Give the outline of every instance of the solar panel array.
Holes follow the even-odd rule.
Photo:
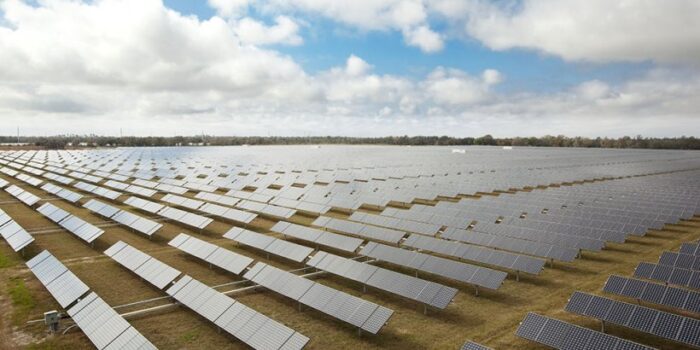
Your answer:
[[[576,291],[571,297],[566,307],[566,311],[598,319],[614,324],[633,329],[641,332],[653,334],[660,337],[697,347],[700,346],[700,320],[682,316],[641,306]]]
[[[658,265],[663,265],[672,266],[678,268],[694,270],[700,270],[700,256],[693,255],[674,252],[663,252],[659,259]]]
[[[142,233],[148,236],[151,236],[160,229],[163,225],[155,221],[148,219],[99,201],[92,199],[82,206],[102,216],[103,216],[111,219],[134,230]]]
[[[15,185],[10,185],[4,190],[28,206],[32,206],[41,200],[39,197]]]
[[[59,197],[72,203],[78,202],[82,197],[80,194],[61,187],[50,183],[46,183],[40,188],[45,191],[53,194]]]
[[[198,229],[202,229],[212,223],[213,219],[196,214],[190,212],[167,206],[135,197],[129,197],[124,203],[141,210],[156,214],[163,217]]]
[[[86,242],[91,243],[104,233],[105,231],[91,224],[76,216],[71,214],[60,208],[50,203],[46,203],[37,209],[37,211]]]
[[[112,350],[123,349],[156,349],[156,347],[135,329],[95,293],[93,291],[68,310],[68,314],[76,323],[98,349]]]
[[[167,293],[183,305],[188,307],[230,334],[255,349],[302,349],[310,339],[305,336],[291,329],[246,306],[241,303],[222,294],[189,276],[184,276],[168,289]]]
[[[95,293],[91,292],[83,298],[82,296],[89,292],[89,288],[48,251],[44,250],[26,263],[28,267],[62,307],[67,308],[67,313],[90,340],[99,349],[157,349],[150,342],[117,313]]]
[[[680,286],[700,289],[700,271],[678,268],[671,266],[642,262],[639,263],[634,272],[634,277],[655,280]]]
[[[119,241],[108,248],[104,253],[120,264],[155,286],[160,289],[162,289],[169,285],[173,280],[179,276],[181,272],[144,253],[137,249],[132,247],[126,243]]]
[[[657,284],[652,282],[623,277],[615,275],[611,275],[606,282],[603,289],[606,292],[628,297],[643,301],[687,311],[694,312],[700,314],[700,292],[664,285]]]
[[[116,200],[121,194],[120,192],[114,191],[106,188],[91,184],[80,181],[78,181],[74,186],[79,189],[96,195],[102,197],[112,200]]]
[[[364,241],[361,239],[355,238],[324,231],[300,225],[282,221],[278,221],[270,230],[290,237],[310,242],[348,252],[355,252]]]
[[[181,233],[171,240],[168,244],[178,249],[203,260],[213,265],[237,275],[241,274],[254,260],[250,258],[231,251],[183,233]]]
[[[309,280],[267,264],[258,262],[243,276],[245,278],[303,304],[311,307],[328,315],[351,324],[365,331],[375,334],[386,324],[394,311],[376,304]]]
[[[359,254],[398,265],[429,273],[486,288],[495,290],[499,288],[507,276],[507,273],[467,264],[451,260],[417,252],[372,242],[362,248]]]
[[[0,209],[0,234],[15,252],[20,251],[34,241],[34,238],[23,228],[10,217],[10,216]]]
[[[63,308],[66,308],[78,299],[83,295],[88,292],[89,288],[76,276],[48,251],[45,250],[26,262],[27,266],[42,284]]]
[[[405,246],[441,254],[457,258],[486,264],[532,274],[539,274],[544,267],[545,261],[537,258],[476,246],[464,244],[453,241],[449,241],[421,235],[411,234],[402,244]]]
[[[393,271],[359,262],[321,251],[318,251],[306,264],[321,270],[391,293],[395,294],[441,309],[446,308],[456,295],[457,289],[449,287],[436,283],[398,273]]]
[[[312,225],[321,227],[343,233],[357,236],[369,239],[381,241],[396,244],[405,236],[405,232],[401,231],[364,224],[345,220],[322,216],[313,221]]]
[[[0,172],[77,204],[82,195],[42,179],[46,179],[115,201],[123,192],[136,194],[123,202],[144,211],[200,229],[212,222],[208,215],[249,225],[259,216],[286,220],[300,212],[319,216],[311,225],[325,230],[280,221],[270,230],[286,239],[235,227],[225,233],[225,237],[268,253],[308,265],[367,285],[439,308],[445,308],[458,290],[380,267],[320,251],[313,255],[315,245],[337,249],[349,256],[359,255],[427,273],[494,289],[502,284],[507,273],[460,262],[466,260],[500,269],[540,274],[547,259],[573,263],[581,250],[600,251],[607,242],[624,242],[629,235],[642,236],[649,230],[692,217],[700,207],[700,188],[693,178],[700,178],[700,171],[680,172],[700,167],[697,157],[682,153],[611,151],[604,153],[562,150],[556,157],[544,157],[532,150],[523,150],[515,157],[502,157],[497,161],[477,155],[467,163],[429,148],[402,153],[378,162],[371,151],[341,157],[261,155],[244,149],[243,157],[203,152],[189,154],[172,149],[91,150],[78,152],[0,152]],[[260,262],[245,274],[253,260],[183,233],[169,243],[179,249],[229,271],[258,279],[261,285],[370,332],[383,322],[362,323],[363,308],[347,311],[362,300]],[[611,275],[604,291],[695,313],[697,293],[684,288],[698,288],[698,244],[686,244],[679,253],[665,252],[657,264],[641,263],[634,275],[685,287],[680,288]],[[178,279],[180,272],[120,241],[105,252],[116,260],[162,290]],[[238,303],[185,276],[179,280],[203,295],[196,301],[187,299],[195,296],[180,294],[183,303],[205,317],[216,307],[211,295],[232,310]],[[139,231],[150,235],[163,225],[93,199],[83,205],[91,211],[137,230],[139,219],[149,224]],[[218,316],[210,320],[249,344],[305,344],[309,339],[287,329],[288,338],[274,340],[272,334],[242,333],[240,328]],[[41,214],[90,242],[94,226],[53,205],[39,207]],[[576,182],[575,185],[481,197],[478,201],[464,196],[481,193]],[[561,338],[559,321],[551,321],[536,337],[546,345]],[[576,346],[606,336],[566,328],[566,335]],[[40,198],[12,184],[6,191],[32,207]],[[657,313],[657,324],[649,332],[662,333],[677,324],[677,318]],[[605,343],[613,348],[631,348],[635,346],[616,338]],[[345,219],[324,215],[333,209],[351,214]],[[362,207],[380,211],[379,215],[356,210]],[[677,337],[689,323],[682,319]],[[615,179],[588,183],[582,181],[602,178]],[[313,288],[320,288],[317,295],[309,296]],[[193,190],[194,199],[184,194]]]
[[[233,227],[222,236],[225,238],[230,239],[239,243],[259,249],[268,253],[282,257],[297,262],[301,262],[308,258],[314,249],[300,245],[263,234],[237,227]]]
[[[472,341],[468,341],[464,343],[460,349],[463,350],[492,350],[492,349],[483,345],[476,343]]]
[[[653,348],[610,335],[544,316],[535,313],[529,312],[519,326],[515,334],[520,337],[546,345],[556,349],[583,349],[638,350],[653,349]]]

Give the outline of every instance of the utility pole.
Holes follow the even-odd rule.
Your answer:
[[[17,125],[17,142],[18,146],[20,142],[19,130],[19,128]]]

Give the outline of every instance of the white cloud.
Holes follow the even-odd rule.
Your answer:
[[[352,26],[364,31],[380,31],[395,30],[401,32],[406,43],[411,46],[417,47],[423,51],[429,53],[440,51],[443,47],[443,40],[441,35],[430,28],[428,20],[429,11],[424,0],[336,0],[332,1],[322,0],[269,0],[260,2],[257,6],[270,13],[277,13],[298,12],[323,16],[337,22]]]
[[[64,132],[116,134],[121,127],[127,134],[190,134],[201,131],[222,135],[281,135],[322,134],[369,136],[408,134],[443,134],[459,136],[491,133],[498,136],[560,134],[592,136],[700,134],[697,112],[700,108],[700,73],[689,68],[656,69],[643,76],[621,83],[592,80],[557,93],[500,93],[498,87],[505,78],[494,68],[471,74],[451,68],[437,68],[425,76],[407,77],[375,72],[371,63],[351,54],[343,65],[309,75],[292,58],[260,45],[290,41],[298,32],[280,20],[275,25],[256,27],[246,40],[236,25],[247,17],[199,19],[166,9],[159,0],[103,0],[87,3],[53,0],[32,7],[16,0],[0,2],[0,111],[4,126],[25,125],[37,134]],[[428,22],[416,9],[388,2],[378,30],[416,28]],[[394,12],[407,14],[401,21],[392,17]],[[12,132],[0,125],[0,134]],[[445,0],[443,6],[459,6]],[[286,30],[271,33],[276,26]]]
[[[488,97],[490,86],[495,84],[500,78],[500,72],[491,69],[487,70],[482,73],[482,79],[472,77],[461,71],[453,69],[447,69],[440,67],[432,72],[423,84],[424,91],[436,102],[447,105],[460,106],[464,106],[484,101]]]
[[[422,25],[412,29],[405,29],[403,34],[408,44],[420,48],[423,52],[430,53],[441,51],[444,46],[441,36],[433,31],[429,27]]]
[[[267,26],[263,23],[249,17],[246,17],[236,21],[232,24],[235,32],[242,44],[263,45],[274,44],[301,45],[304,41],[298,33],[299,25],[292,19],[285,16],[279,16],[275,18],[275,25],[271,26]]]
[[[252,1],[250,0],[207,0],[208,4],[213,8],[216,9],[217,13],[222,16],[227,17],[238,15],[245,12],[245,11]]]
[[[695,0],[658,1],[654,0],[609,1],[605,0],[524,0],[517,7],[511,2],[499,5],[480,0],[468,1],[467,12],[457,13],[447,11],[454,6],[445,1],[439,1],[443,6],[442,14],[457,20],[467,13],[466,32],[493,50],[503,50],[518,48],[533,49],[574,61],[608,62],[613,61],[640,61],[651,60],[664,63],[673,62],[691,63],[700,61],[700,2]]]

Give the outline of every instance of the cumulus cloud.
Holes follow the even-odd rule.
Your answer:
[[[461,6],[450,0],[437,1],[435,9],[444,15],[455,20],[466,19],[464,26],[467,34],[495,50],[506,50],[516,48],[532,49],[574,61],[606,62],[613,61],[640,61],[651,60],[663,63],[696,63],[700,61],[700,2],[693,0],[661,1],[649,0],[617,1],[595,0],[582,1],[574,0],[524,0],[520,3],[506,2],[498,4],[479,0],[465,2],[464,11],[455,13],[454,8]]]
[[[304,41],[298,33],[299,29],[299,25],[292,19],[286,16],[279,16],[275,18],[275,25],[271,26],[267,26],[263,23],[254,19],[247,17],[241,19],[233,23],[234,30],[242,44],[263,45],[274,44],[301,45]]]
[[[395,30],[401,32],[407,44],[418,48],[427,53],[432,53],[442,50],[444,45],[442,36],[431,29],[428,21],[429,11],[427,4],[421,0],[337,0],[333,1],[319,0],[269,0],[260,2],[256,5],[265,11],[273,13],[300,12],[323,16],[334,21],[354,27],[364,31],[380,31]]]
[[[242,15],[248,2],[235,2],[226,19],[218,16],[203,20],[167,9],[160,0],[102,0],[90,2],[55,0],[29,5],[17,0],[0,1],[0,114],[5,126],[28,125],[36,133],[76,132],[116,134],[121,127],[128,134],[190,134],[194,131],[225,135],[265,135],[338,134],[360,136],[408,134],[443,134],[459,136],[489,133],[500,136],[558,134],[594,136],[643,133],[649,135],[700,134],[696,111],[700,110],[700,73],[693,69],[657,68],[643,76],[620,83],[592,80],[555,93],[499,93],[499,86],[508,79],[495,68],[472,73],[447,67],[438,67],[427,74],[408,77],[377,72],[369,61],[351,54],[345,62],[318,73],[308,73],[296,62],[265,44],[294,44],[300,39],[296,20],[278,13],[273,25],[261,23]],[[419,28],[427,24],[430,7],[420,2],[368,1],[366,5],[382,15],[374,24],[376,30]],[[340,2],[328,6],[347,23],[363,23],[366,9]],[[438,1],[445,10],[465,5],[457,0]],[[313,0],[302,0],[285,6],[317,6]]]

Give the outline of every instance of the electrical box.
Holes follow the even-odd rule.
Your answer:
[[[53,311],[45,312],[44,315],[44,319],[45,323],[49,328],[52,332],[56,332],[58,330],[59,326],[59,319],[60,321],[59,313],[55,310],[51,310]]]

